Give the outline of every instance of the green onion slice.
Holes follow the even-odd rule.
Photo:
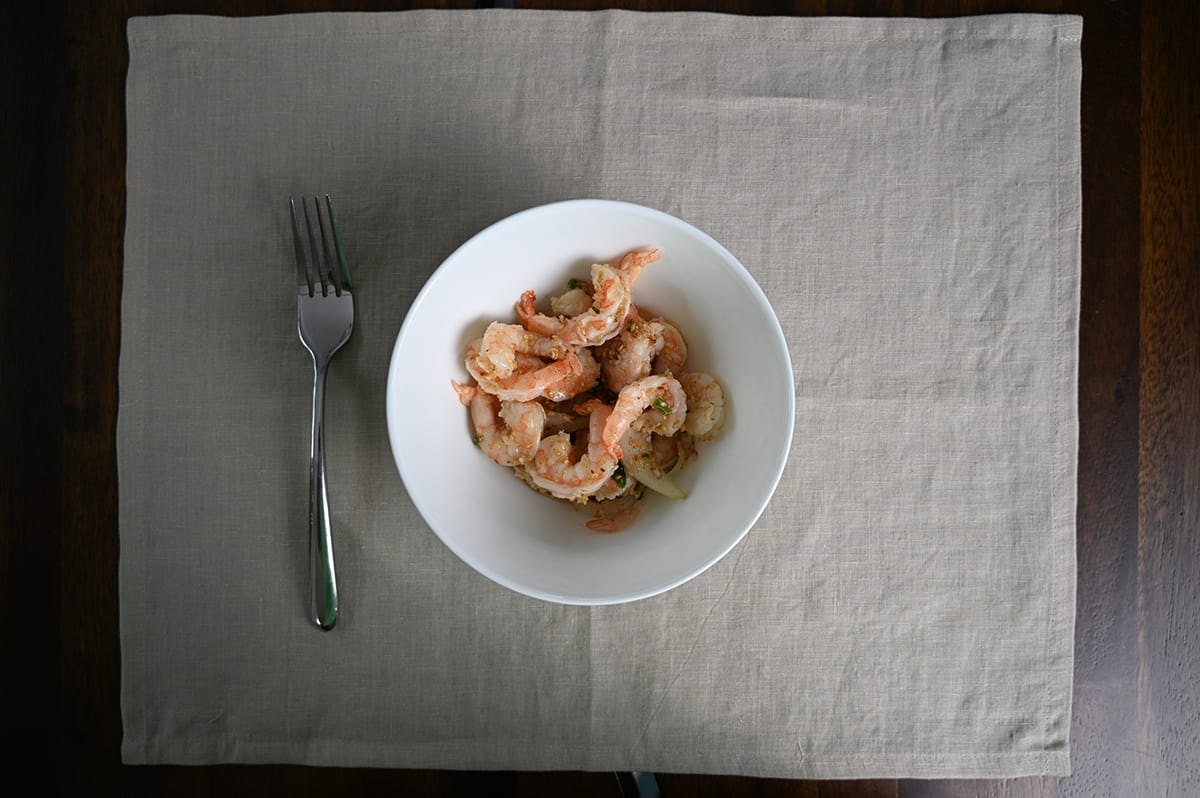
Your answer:
[[[619,462],[612,476],[613,480],[619,488],[624,489],[627,484],[627,479],[623,464]]]

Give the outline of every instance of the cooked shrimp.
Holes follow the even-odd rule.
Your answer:
[[[668,436],[674,435],[683,428],[688,412],[686,395],[678,381],[667,375],[652,375],[644,379],[663,378],[667,380],[660,395],[663,399],[662,403],[654,402],[633,422],[632,426],[645,432]]]
[[[672,374],[677,375],[682,373],[688,354],[687,346],[678,326],[669,320],[661,318],[656,318],[652,320],[663,325],[662,331],[663,343],[653,362],[651,371],[655,374]]]
[[[569,400],[580,394],[590,390],[598,384],[601,372],[601,365],[587,348],[581,348],[574,351],[581,365],[581,371],[577,374],[563,379],[547,387],[544,392],[545,397],[555,402]]]
[[[543,438],[533,458],[526,464],[526,476],[536,485],[556,497],[586,503],[588,496],[600,489],[616,470],[618,461],[603,444],[603,434],[612,409],[600,404],[591,412],[586,452],[580,457],[574,458],[571,437],[563,432]]]
[[[561,340],[536,333],[526,329],[519,325],[493,322],[486,329],[479,350],[479,365],[497,378],[508,377],[517,369],[517,354],[524,354],[557,360],[564,358],[568,349]]]
[[[452,386],[458,396],[460,403],[469,408],[471,402],[475,395],[479,390],[476,386],[459,383],[455,380],[451,380]]]
[[[644,506],[645,502],[639,499],[630,502],[619,510],[613,513],[592,519],[586,523],[587,528],[598,532],[611,533],[621,531],[631,526],[638,517]]]
[[[702,372],[693,372],[682,376],[679,380],[687,396],[688,412],[684,427],[686,431],[701,440],[708,440],[715,436],[724,421],[724,409],[725,401],[722,387],[712,375]]]
[[[639,250],[633,250],[624,255],[617,266],[627,283],[629,289],[632,293],[633,284],[640,276],[643,269],[648,265],[660,259],[662,252],[657,247]]]
[[[566,342],[583,346],[596,346],[612,338],[621,331],[632,302],[634,284],[646,266],[658,260],[662,254],[659,249],[632,250],[621,257],[614,275],[612,268],[602,264],[592,267],[592,313],[585,313],[572,317],[562,335]]]
[[[566,323],[566,316],[549,316],[539,313],[536,309],[537,294],[532,290],[527,290],[522,293],[520,298],[514,307],[515,312],[522,325],[527,329],[542,335],[551,336],[557,336],[563,329]]]
[[[575,350],[583,370],[576,376],[568,377],[547,387],[544,392],[544,398],[552,403],[568,401],[579,394],[590,390],[598,384],[600,377],[600,365],[589,349],[582,348]],[[516,353],[516,371],[526,372],[539,369],[549,364],[545,360],[534,355]]]
[[[540,443],[545,423],[545,410],[536,402],[501,401],[499,415],[506,427],[504,434],[518,454],[518,460],[523,461],[532,455]],[[481,433],[477,421],[476,423],[477,434]]]
[[[574,351],[568,350],[564,358],[526,371],[515,371],[505,377],[498,377],[483,365],[479,350],[482,341],[478,341],[469,346],[465,363],[467,370],[483,390],[506,401],[530,401],[542,397],[556,384],[579,375],[583,369],[579,358]]]
[[[599,345],[618,333],[628,311],[630,303],[629,292],[620,272],[606,264],[594,264],[592,268],[592,281],[594,288],[590,305],[583,313],[570,317],[551,317],[538,314],[535,309],[536,294],[532,291],[525,291],[516,307],[517,315],[526,328],[539,334],[556,336],[569,345],[574,347]]]
[[[540,442],[546,418],[544,408],[535,402],[504,402],[476,387],[451,382],[461,401],[469,407],[471,419],[475,430],[474,442],[491,459],[501,465],[516,466],[528,461],[535,453]]]
[[[674,480],[675,473],[696,456],[695,440],[712,438],[723,424],[725,397],[720,384],[708,373],[684,373],[689,351],[679,327],[668,319],[645,315],[634,305],[633,288],[646,266],[660,259],[661,251],[650,248],[627,251],[617,262],[592,264],[589,281],[571,279],[566,290],[549,298],[549,313],[538,312],[535,291],[524,291],[515,306],[517,325],[496,321],[466,349],[466,368],[477,384],[452,384],[461,402],[468,407],[476,444],[495,462],[513,467],[514,474],[537,493],[573,502],[573,506],[592,517],[586,526],[598,532],[615,532],[631,525],[640,513],[650,490],[678,500],[687,494]]]
[[[592,297],[590,285],[571,288],[562,294],[550,298],[551,311],[558,316],[568,317],[580,315],[589,310],[592,305]]]
[[[535,355],[517,352],[515,356],[516,371],[525,372],[535,370],[548,364],[546,359]]]
[[[664,325],[658,322],[641,320],[633,307],[625,324],[617,336],[598,348],[605,386],[615,392],[651,373],[651,366],[664,344]]]
[[[618,488],[612,478],[580,509],[591,513],[595,517],[587,523],[588,528],[604,532],[614,532],[628,527],[637,518],[645,504],[646,493],[642,486],[633,479],[627,477],[626,488]]]
[[[527,329],[546,336],[556,336],[571,347],[598,346],[619,333],[631,305],[633,285],[646,265],[659,259],[661,252],[656,249],[632,251],[623,256],[616,269],[607,264],[594,264],[591,268],[591,304],[585,311],[573,316],[548,316],[538,313],[535,308],[536,292],[525,290],[516,306],[517,317]]]
[[[603,434],[603,443],[613,457],[621,458],[621,439],[627,430],[634,426],[644,431],[670,435],[682,428],[687,414],[687,403],[686,396],[679,382],[673,378],[660,375],[652,375],[641,379],[623,388],[620,392]]]

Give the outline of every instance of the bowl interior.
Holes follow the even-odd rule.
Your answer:
[[[737,260],[708,236],[674,217],[640,206],[600,200],[578,200],[534,208],[497,223],[465,243],[433,275],[407,314],[393,353],[386,394],[389,434],[399,471],[418,510],[442,541],[469,565],[500,584],[530,596],[563,603],[606,604],[645,598],[681,584],[715,563],[739,541],[762,512],[779,479],[790,446],[794,405],[790,361],[780,326],[761,290]],[[491,462],[472,443],[468,416],[451,389],[451,380],[467,380],[462,353],[492,320],[513,321],[513,302],[530,287],[542,298],[563,291],[570,277],[587,278],[591,263],[614,260],[631,248],[657,246],[664,257],[647,268],[635,288],[635,304],[678,322],[689,347],[687,371],[709,371],[726,390],[726,423],[719,439],[699,445],[699,458],[681,472],[677,481],[690,495],[680,502],[653,494],[636,524],[621,533],[600,534],[584,527],[588,516],[529,490],[509,469]]]

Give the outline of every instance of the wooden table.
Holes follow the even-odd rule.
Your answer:
[[[658,774],[666,796],[1200,796],[1200,399],[1200,5],[1187,2],[924,0],[516,0],[517,7],[724,11],[732,13],[937,16],[1009,12],[1066,12],[1084,15],[1082,111],[1083,179],[1083,269],[1079,406],[1078,609],[1072,750],[1075,774],[1069,778],[968,781],[814,782]],[[5,685],[19,712],[5,721],[9,764],[29,766],[39,793],[148,795],[468,794],[618,796],[614,774],[437,772],[266,767],[123,767],[120,762],[117,482],[115,447],[124,211],[124,138],[125,20],[133,15],[175,12],[233,14],[493,5],[466,1],[325,3],[318,0],[117,0],[42,9],[38,3],[6,4],[3,14],[4,191],[0,200],[6,285],[2,293],[0,416],[4,423],[0,564]]]

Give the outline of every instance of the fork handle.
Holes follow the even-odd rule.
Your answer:
[[[310,455],[309,528],[311,620],[323,630],[329,630],[335,625],[338,613],[338,601],[328,497],[326,483],[324,436],[323,432],[325,387],[327,363],[314,357],[314,374]]]

